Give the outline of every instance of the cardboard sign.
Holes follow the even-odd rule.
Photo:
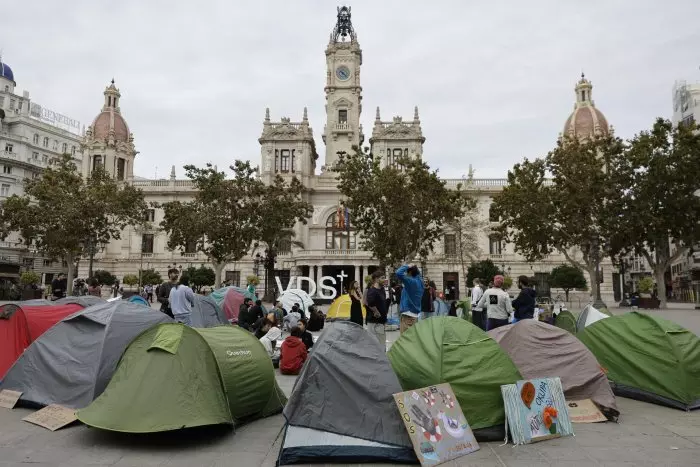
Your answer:
[[[559,378],[520,380],[515,384],[500,386],[504,401],[507,423],[515,444],[526,444],[573,434],[566,403]]]
[[[453,392],[448,382],[439,385],[398,393],[393,395],[407,430],[417,456],[422,466],[434,466],[465,455],[478,450],[479,446]]]
[[[53,431],[55,431],[77,420],[75,410],[55,404],[52,404],[23,418],[24,421],[38,425]]]
[[[606,422],[607,418],[604,416],[591,399],[584,399],[586,400],[574,401],[567,401],[568,410],[572,423],[587,423]]]
[[[11,409],[15,406],[19,399],[22,393],[17,391],[9,390],[0,390],[0,407],[5,408]]]

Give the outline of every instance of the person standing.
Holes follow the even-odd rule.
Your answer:
[[[421,314],[420,319],[426,319],[433,316],[434,308],[434,298],[432,290],[433,290],[428,279],[426,278],[423,283],[424,287],[423,292],[421,298]]]
[[[410,265],[406,264],[396,270],[396,276],[402,282],[403,286],[400,299],[399,310],[401,316],[400,327],[401,332],[403,332],[414,324],[419,317],[421,312],[421,301],[423,294],[423,280],[417,266],[413,264]]]
[[[477,305],[480,308],[486,308],[487,314],[487,323],[486,330],[488,331],[508,324],[509,317],[512,313],[511,301],[508,293],[502,289],[504,278],[502,275],[496,275],[493,280],[493,286],[486,290]]]
[[[147,300],[149,304],[153,303],[153,287],[151,284],[147,284],[144,289],[146,296],[146,300]]]
[[[101,288],[97,279],[95,278],[90,279],[90,284],[88,288],[88,295],[92,296],[101,297],[102,291],[101,293]]]
[[[65,285],[66,281],[64,280],[65,276],[63,273],[59,273],[56,279],[52,280],[51,287],[52,299],[57,300],[64,297],[66,293]]]
[[[471,291],[471,303],[472,319],[472,323],[477,326],[484,330],[486,329],[486,320],[484,314],[484,309],[479,308],[478,304],[480,300],[483,295],[483,290],[481,286],[481,282],[479,278],[475,278],[473,281],[474,286]]]
[[[191,313],[194,306],[194,294],[192,290],[188,285],[189,281],[187,277],[183,277],[178,285],[177,283],[171,288],[169,296],[169,302],[174,319],[179,322],[187,325],[191,325]]]
[[[524,319],[533,319],[536,302],[536,291],[529,287],[529,280],[527,276],[522,275],[518,277],[518,287],[520,290],[518,297],[511,303],[514,310],[514,322]]]
[[[349,288],[349,295],[351,300],[350,317],[350,321],[351,321],[361,326],[363,325],[362,304],[363,298],[357,281],[353,281]]]
[[[371,274],[371,278],[372,282],[367,294],[367,304],[368,304],[366,321],[368,330],[370,334],[374,335],[382,346],[386,346],[386,338],[385,325],[387,321],[388,307],[388,303],[384,288],[385,278],[383,272],[378,270]]]
[[[173,318],[173,313],[169,302],[170,292],[177,283],[179,275],[179,270],[176,268],[170,268],[168,271],[168,275],[169,281],[162,284],[159,289],[157,300],[161,305],[160,311]]]

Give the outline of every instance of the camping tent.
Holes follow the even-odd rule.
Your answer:
[[[572,401],[590,399],[600,407],[603,412],[611,418],[615,418],[619,415],[612,390],[605,375],[594,355],[573,335],[567,331],[533,319],[524,319],[516,324],[505,326],[487,332],[508,354],[524,378],[529,379],[552,377],[560,377],[566,399]]]
[[[229,322],[233,323],[237,323],[240,306],[243,302],[245,298],[256,299],[256,297],[245,289],[234,286],[228,286],[215,290],[209,295],[223,311]]]
[[[577,332],[581,331],[586,327],[596,322],[610,317],[610,315],[602,312],[598,310],[589,304],[583,310],[578,317],[576,322]]]
[[[60,320],[84,308],[78,304],[57,305],[42,305],[30,306],[21,304],[7,304],[0,306],[0,380],[29,345]]]
[[[142,305],[121,301],[107,302],[89,307],[64,319],[46,332],[27,349],[8,372],[6,377],[0,385],[0,389],[10,389],[23,392],[20,401],[38,405],[60,404],[74,408],[85,407],[103,391],[113,374],[120,356],[131,340],[145,330],[159,323],[173,321],[167,315],[155,310],[145,309]]]
[[[217,304],[215,300],[209,296],[206,296],[195,294],[195,303],[191,313],[191,326],[193,327],[204,328],[228,324],[229,323],[223,311]]]
[[[45,299],[29,299],[31,300],[15,301],[0,301],[0,306],[11,304],[15,305],[32,306],[42,306],[53,305],[56,303]]]
[[[314,305],[314,302],[311,298],[308,293],[300,289],[288,289],[279,296],[278,300],[282,303],[283,307],[288,313],[292,308],[295,303],[300,304],[301,310],[308,311],[310,307]]]
[[[108,430],[135,433],[159,432],[198,426],[220,424],[238,424],[280,412],[287,399],[276,383],[273,365],[263,346],[252,334],[237,326],[221,326],[203,329],[193,328],[177,323],[157,325],[138,336],[127,348],[111,381],[104,392],[88,407],[78,412],[79,419],[87,425]]]
[[[350,316],[350,310],[352,302],[350,297],[347,293],[335,299],[330,306],[326,315],[326,320],[337,320],[335,319],[349,320]],[[363,305],[362,307],[362,311],[363,319],[366,315],[366,311]]]
[[[87,295],[85,296],[73,296],[65,297],[55,301],[54,303],[59,304],[76,304],[80,305],[85,308],[94,305],[105,302],[105,300],[99,297]]]
[[[505,418],[500,386],[514,383],[523,378],[509,357],[483,330],[466,321],[455,317],[435,317],[419,321],[405,332],[392,346],[387,354],[404,390],[410,390],[446,382],[450,384],[477,439],[485,441],[503,439]]]
[[[576,318],[573,313],[567,310],[563,310],[556,315],[555,322],[555,326],[559,328],[563,329],[573,334],[577,334]]]
[[[139,295],[132,295],[125,300],[128,301],[128,302],[143,306],[150,307],[150,303],[145,299]]]
[[[607,373],[615,395],[637,399],[688,410],[700,407],[700,338],[688,330],[670,321],[646,313],[630,312],[599,321],[578,333],[577,337],[591,350]]]
[[[392,395],[402,391],[399,383],[388,362],[384,347],[359,325],[348,321],[339,321],[328,325],[319,338],[299,376],[284,412],[287,423],[278,464],[311,463],[416,462],[415,455]]]

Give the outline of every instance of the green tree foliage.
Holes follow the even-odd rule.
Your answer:
[[[544,159],[526,160],[516,165],[508,174],[508,185],[494,197],[492,208],[501,220],[498,230],[505,240],[513,243],[516,251],[522,254],[529,261],[537,261],[556,251],[563,255],[571,265],[585,269],[592,279],[593,295],[597,296],[598,284],[596,266],[606,253],[604,248],[608,243],[605,226],[609,220],[605,202],[615,195],[612,189],[611,176],[607,168],[623,154],[624,146],[621,140],[613,136],[601,136],[582,141],[566,138],[560,139],[554,149]]]
[[[650,294],[653,290],[655,283],[653,278],[649,276],[644,276],[638,280],[637,285],[639,292],[647,294]]]
[[[79,173],[70,155],[65,154],[61,157],[54,159],[38,178],[25,180],[25,194],[21,196],[14,195],[4,201],[0,218],[0,234],[4,239],[13,232],[18,232],[25,243],[32,243],[41,251],[51,258],[62,258],[68,265],[68,295],[72,292],[73,279],[76,260],[85,253],[87,246],[92,242],[108,243],[111,239],[119,239],[124,228],[128,225],[140,224],[143,220],[142,213],[146,207],[141,190],[115,180],[103,170],[95,170],[85,180]]]
[[[97,270],[93,272],[93,277],[98,281],[100,285],[104,285],[111,286],[116,282],[117,278],[112,274],[107,271],[103,270]]]
[[[25,271],[21,274],[20,279],[20,283],[25,286],[30,286],[37,285],[41,282],[41,276],[34,271],[28,270],[30,271]]]
[[[585,289],[587,286],[587,282],[581,269],[572,265],[564,264],[553,268],[548,278],[550,286],[563,289],[565,292],[566,301],[569,301],[569,291],[575,289]]]
[[[615,255],[633,253],[643,256],[647,259],[660,290],[665,288],[664,274],[676,259],[688,254],[690,249],[700,241],[700,199],[693,194],[700,186],[700,136],[696,125],[680,125],[675,128],[669,120],[658,119],[650,130],[640,133],[630,140],[625,156],[614,161],[610,172],[614,174],[614,189],[617,194],[608,205],[610,221],[608,225],[611,251]],[[661,308],[667,307],[665,293],[659,293]],[[669,244],[669,240],[674,245],[672,250]]]
[[[168,234],[168,248],[184,250],[193,243],[197,250],[205,254],[214,267],[216,285],[220,284],[223,269],[229,262],[238,261],[249,252],[260,227],[259,216],[257,212],[260,206],[260,182],[255,176],[255,169],[251,167],[249,162],[236,161],[230,168],[233,173],[233,178],[226,178],[226,174],[215,169],[210,163],[204,168],[199,168],[192,165],[185,166],[187,177],[191,179],[196,190],[193,200],[188,202],[174,201],[163,204],[164,219],[159,226]]]
[[[193,267],[189,267],[182,272],[181,278],[188,278],[190,287],[196,292],[200,291],[203,286],[213,286],[216,281],[216,275],[214,270],[205,266],[200,266],[199,268]]]
[[[138,285],[139,281],[139,279],[137,275],[132,274],[128,274],[123,277],[123,279],[122,283],[129,286],[134,286]]]
[[[157,285],[163,283],[162,279],[161,274],[154,269],[150,268],[151,269],[139,270],[139,276],[141,281],[141,285]]]
[[[484,285],[486,285],[493,280],[494,276],[504,273],[490,260],[488,259],[472,263],[469,267],[467,273],[467,286],[471,288],[474,286],[473,282],[475,278],[479,278]]]
[[[419,158],[400,160],[400,165],[383,167],[380,158],[375,158],[371,153],[355,148],[354,154],[342,154],[336,168],[340,191],[345,198],[344,204],[350,211],[351,223],[361,233],[360,244],[363,249],[370,251],[382,266],[395,266],[418,257],[426,258],[433,249],[435,242],[442,238],[446,225],[461,215],[465,201],[457,191],[447,189],[444,181]]]

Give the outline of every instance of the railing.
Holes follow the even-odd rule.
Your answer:
[[[15,160],[19,160],[20,159],[18,154],[10,151],[2,151],[1,150],[0,155],[4,158]]]
[[[301,128],[302,123],[283,122],[281,123],[270,123],[270,127],[273,128],[287,127],[288,126],[297,129]]]
[[[196,253],[181,253],[181,257],[186,258],[194,258],[196,257]]]
[[[351,128],[351,127],[348,122],[338,122],[337,124],[336,122],[335,129],[338,130],[350,130]]]

